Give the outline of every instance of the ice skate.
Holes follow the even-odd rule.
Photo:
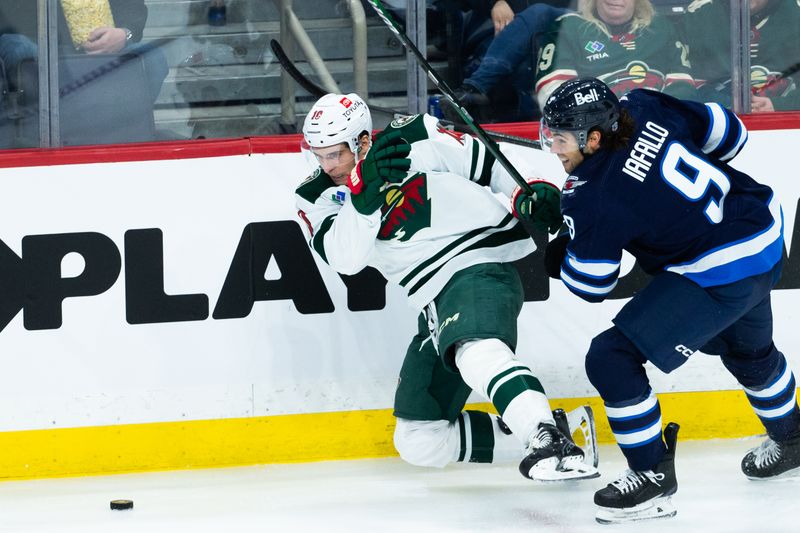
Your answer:
[[[742,471],[750,480],[763,480],[791,478],[800,476],[800,436],[784,441],[775,441],[768,437],[761,445],[749,451],[744,457],[741,464]]]
[[[671,503],[671,496],[677,492],[677,482],[674,465],[675,449],[679,425],[670,422],[664,430],[664,435],[667,451],[663,459],[653,470],[641,471],[628,470],[617,479],[604,488],[595,493],[594,501],[600,508],[596,515],[596,520],[603,524],[610,524],[671,517],[675,516],[677,512]]]
[[[559,408],[553,410],[553,414],[556,425],[563,434],[571,438],[572,441],[581,448],[584,453],[584,462],[587,464],[597,468],[599,463],[599,458],[596,433],[596,428],[592,408],[588,405],[584,405],[567,412]]]
[[[556,481],[599,477],[597,468],[585,462],[585,456],[583,450],[574,443],[568,433],[566,434],[554,425],[549,423],[541,423],[535,435],[530,440],[526,449],[526,455],[521,462],[519,468],[523,476],[538,481]]]

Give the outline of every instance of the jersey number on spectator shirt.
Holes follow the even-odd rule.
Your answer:
[[[551,66],[553,59],[555,48],[555,44],[549,43],[540,50],[539,56],[538,71],[545,71]]]
[[[701,201],[707,194],[709,187],[713,184],[722,193],[719,199],[710,198],[704,211],[706,216],[712,224],[721,223],[723,216],[723,205],[724,199],[730,189],[730,181],[726,174],[706,161],[691,153],[681,143],[673,142],[668,147],[661,164],[661,173],[664,180],[688,200],[694,202]]]

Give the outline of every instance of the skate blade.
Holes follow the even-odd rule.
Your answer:
[[[574,442],[583,449],[585,456],[584,462],[597,468],[599,463],[599,458],[597,442],[596,429],[592,408],[588,405],[584,405],[572,410],[566,414],[568,423]]]
[[[589,479],[601,476],[597,469],[584,463],[580,457],[566,458],[559,463],[557,458],[551,458],[541,461],[532,467],[529,473],[529,477],[535,481],[544,482],[566,481],[570,480]]]
[[[760,477],[746,476],[749,480],[756,481],[788,481],[800,479],[800,466],[795,468],[787,471],[775,476],[767,477]]]
[[[670,518],[675,516],[677,512],[671,502],[671,496],[657,498],[634,507],[618,509],[612,508],[600,508],[596,514],[596,521],[601,524],[615,524],[657,519]]]

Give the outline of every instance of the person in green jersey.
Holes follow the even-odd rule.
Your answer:
[[[581,77],[595,77],[604,82],[618,96],[637,88],[653,89],[680,98],[693,98],[695,94],[694,83],[690,73],[686,51],[671,24],[656,14],[650,0],[585,0],[577,13],[568,13],[556,19],[544,36],[538,58],[535,90],[538,104],[542,109],[551,93],[565,81]]]
[[[339,273],[353,275],[369,265],[407,292],[410,305],[419,312],[418,331],[409,344],[400,374],[394,405],[397,422],[393,441],[402,458],[413,465],[441,467],[453,462],[491,462],[516,458],[525,477],[543,480],[573,479],[598,476],[595,465],[573,441],[565,425],[558,426],[543,387],[530,368],[516,358],[517,320],[524,298],[519,274],[511,263],[532,253],[536,246],[514,216],[491,191],[500,192],[511,198],[514,214],[527,217],[541,228],[555,230],[561,223],[558,188],[544,181],[533,182],[535,197],[514,190],[514,182],[479,141],[441,128],[436,117],[421,114],[394,120],[372,143],[372,120],[366,104],[357,94],[328,94],[317,101],[306,117],[303,128],[303,149],[318,169],[295,190],[298,213],[308,232],[310,246],[323,261]],[[484,412],[463,410],[472,390],[493,403],[503,420]]]
[[[750,56],[751,112],[766,112],[800,110],[800,0],[749,0],[751,17],[750,42]],[[705,101],[713,101],[729,107],[732,99],[731,77],[730,26],[730,0],[696,0],[687,7],[687,13],[683,18],[683,39],[689,47],[689,56],[695,79],[699,86],[699,98]]]

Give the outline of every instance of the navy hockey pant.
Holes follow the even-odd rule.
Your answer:
[[[665,451],[661,433],[662,420],[659,403],[650,386],[643,364],[649,361],[667,374],[683,364],[698,350],[720,356],[723,363],[743,387],[754,410],[773,439],[783,440],[798,433],[800,415],[795,396],[795,379],[782,353],[772,343],[772,316],[769,293],[780,276],[780,263],[772,271],[720,287],[702,288],[679,275],[668,273],[658,275],[623,308],[614,320],[615,326],[594,338],[585,360],[587,376],[603,398],[610,426],[632,470],[650,470],[660,461]]]

